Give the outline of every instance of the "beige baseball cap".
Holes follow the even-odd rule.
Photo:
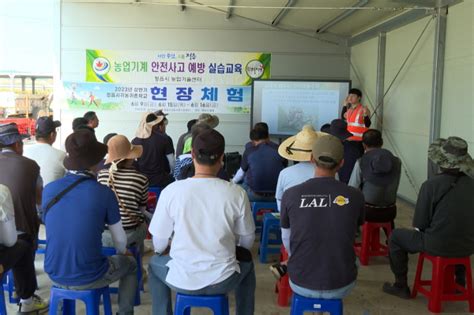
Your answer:
[[[314,160],[321,164],[329,166],[340,163],[344,156],[344,149],[342,141],[336,137],[331,135],[329,135],[322,137],[318,137],[314,143],[312,148],[312,152]]]

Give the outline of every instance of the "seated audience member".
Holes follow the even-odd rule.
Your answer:
[[[20,299],[20,308],[18,314],[24,314],[31,313],[33,314],[45,312],[48,308],[48,303],[33,293],[36,291],[36,277],[34,265],[33,247],[31,243],[18,238],[16,229],[14,208],[12,198],[9,190],[7,186],[0,184],[0,264],[3,270],[0,270],[0,277],[1,279],[2,273],[12,269],[14,277],[16,294]]]
[[[103,170],[104,169],[108,169],[110,165],[108,163],[106,166],[105,162],[108,156],[106,155],[104,159],[100,162],[99,163],[97,167],[97,171]],[[117,135],[117,133],[110,133],[105,136],[104,135],[103,141],[102,143],[106,145],[107,145],[109,140],[113,137]]]
[[[72,123],[72,127],[73,131],[76,131],[81,129],[85,129],[90,131],[95,132],[95,130],[87,125],[88,123],[87,119],[86,119],[82,117],[78,117],[74,119]]]
[[[191,151],[183,154],[179,156],[176,162],[174,172],[174,176],[176,180],[182,180],[194,176],[195,169],[194,168],[192,156]],[[190,139],[192,143],[192,138],[194,138],[200,133],[204,131],[213,129],[208,124],[202,123],[197,123],[192,128],[192,133]],[[229,181],[229,177],[226,171],[222,167],[216,175],[220,178],[224,180]]]
[[[100,184],[96,180],[95,170],[97,165],[107,153],[107,146],[97,141],[94,134],[87,130],[78,130],[67,137],[65,145],[68,154],[63,162],[68,172],[65,177],[51,183],[44,189],[42,207],[44,211],[43,220],[45,224],[48,243],[45,255],[44,269],[56,286],[72,289],[87,289],[104,287],[119,280],[119,314],[133,314],[133,310],[137,285],[136,272],[137,265],[126,249],[126,235],[122,225],[119,208],[116,197],[110,188]],[[106,224],[113,239],[118,254],[110,257],[102,255],[102,234]]]
[[[325,124],[324,124],[320,127],[320,131],[325,133],[329,133],[330,135],[330,130],[331,124],[327,123]]]
[[[89,111],[84,114],[83,118],[87,121],[86,126],[94,130],[95,129],[99,126],[99,120],[96,113],[92,111]]]
[[[28,246],[30,256],[34,258],[40,222],[38,217],[36,207],[41,204],[41,194],[43,187],[38,165],[34,161],[22,156],[23,152],[23,145],[22,138],[15,123],[9,123],[5,124],[0,124],[0,147],[2,150],[0,154],[0,184],[7,186],[10,191],[13,202],[15,214],[15,222],[18,240],[24,241]],[[20,302],[20,311],[30,309],[42,309],[47,304],[40,299],[31,295],[37,287],[36,276],[33,283],[29,283],[29,287],[28,291],[23,293],[22,299]],[[28,268],[34,268],[33,265]]]
[[[263,132],[267,132],[268,134],[268,125],[264,122],[260,122],[255,124],[253,129],[250,131],[249,135],[250,141],[245,144],[244,151],[252,147],[254,147],[257,140],[257,134]],[[233,182],[237,183],[242,181],[245,175],[245,173],[240,166],[234,176],[235,181]],[[270,141],[270,139],[267,140]]]
[[[221,167],[225,146],[224,137],[216,130],[207,130],[198,134],[192,141],[192,154],[196,172],[192,178],[175,182],[162,191],[149,230],[152,235],[156,254],[151,258],[149,266],[150,285],[153,303],[152,310],[154,315],[171,315],[171,289],[187,294],[204,295],[226,294],[235,289],[236,303],[236,315],[250,315],[254,313],[254,298],[256,282],[254,268],[250,251],[255,237],[255,228],[248,199],[244,190],[236,185],[217,178],[217,173]],[[171,245],[168,241],[172,237]],[[165,255],[169,248],[169,255]]]
[[[191,132],[192,127],[196,124],[198,120],[196,119],[191,119],[193,120],[189,120],[187,124],[187,132],[181,135],[178,140],[177,144],[176,153],[176,158],[177,158],[184,153],[183,150],[185,141],[192,136],[192,130]]]
[[[142,155],[143,147],[131,145],[128,139],[122,135],[117,135],[108,140],[108,156],[104,164],[112,164],[109,168],[100,171],[98,175],[98,182],[111,188],[115,195],[119,205],[122,224],[127,236],[127,245],[136,244],[143,255],[144,243],[147,230],[144,213],[146,209],[148,197],[148,178],[134,169],[133,164],[134,160]],[[107,229],[103,235],[102,241],[105,246],[113,246],[112,234]]]
[[[108,145],[108,141],[113,137],[117,135],[117,133],[111,133],[107,134],[105,137],[104,135],[103,141],[102,143],[106,145]]]
[[[320,132],[316,132],[311,125],[305,125],[301,131],[294,136],[290,137],[280,144],[278,151],[279,155],[288,160],[300,162],[284,169],[279,173],[275,196],[279,211],[283,193],[289,188],[302,183],[314,177],[314,165],[311,161],[311,154],[313,145],[317,138],[327,135]]]
[[[312,160],[315,165],[314,178],[286,190],[281,201],[281,222],[283,243],[289,255],[288,268],[291,289],[297,294],[311,298],[340,299],[346,296],[354,288],[357,275],[356,259],[353,247],[357,226],[362,224],[364,219],[364,199],[361,192],[338,181],[334,178],[336,173],[343,163],[343,146],[338,138],[328,135],[316,139],[312,151]]]
[[[219,120],[218,116],[209,114],[207,113],[203,113],[201,114],[200,114],[196,123],[197,124],[204,124],[208,125],[211,129],[215,129],[219,124]],[[189,137],[184,143],[183,152],[191,152],[192,142],[192,137]]]
[[[365,220],[371,222],[393,222],[396,216],[396,204],[397,192],[400,180],[401,172],[401,161],[388,150],[382,148],[383,141],[381,132],[375,129],[370,129],[363,134],[363,144],[365,151],[364,155],[356,162],[349,182],[349,186],[360,189],[364,195],[365,201]]]
[[[407,283],[408,263],[408,253],[412,254],[420,252],[425,252],[431,255],[447,257],[464,257],[474,254],[474,230],[471,225],[474,220],[473,206],[474,202],[474,162],[468,152],[468,147],[466,141],[458,137],[450,137],[446,139],[439,139],[430,145],[428,152],[428,158],[440,167],[441,173],[424,182],[421,187],[415,209],[412,229],[400,228],[392,232],[389,243],[389,249],[390,267],[395,276],[395,283],[384,283],[383,291],[389,294],[408,299],[410,295],[410,290]],[[461,266],[455,266],[456,283],[465,287],[465,268]]]
[[[269,131],[269,129],[267,123],[263,122],[260,122],[255,124],[252,130],[253,130],[253,135],[251,130],[250,139],[252,141],[247,142],[245,145],[245,149],[247,149],[253,146],[254,146],[254,141],[256,141],[255,136],[256,138],[256,133],[261,133],[259,132],[268,133]],[[267,140],[270,141],[270,139]]]
[[[280,212],[281,201],[283,194],[287,189],[304,182],[314,177],[315,166],[311,161],[311,154],[313,145],[317,138],[327,135],[324,133],[315,131],[311,125],[305,125],[302,130],[296,135],[288,138],[280,145],[278,151],[281,156],[286,159],[300,162],[284,169],[280,173],[278,179],[276,191],[275,195],[278,209]],[[278,279],[287,273],[287,261],[283,261],[270,266],[270,269],[276,278]]]
[[[164,116],[158,116],[153,113],[145,113],[143,116],[136,134],[136,138],[132,139],[132,144],[143,146],[143,152],[141,156],[135,164],[139,172],[144,174],[148,178],[150,186],[156,186],[163,189],[174,180],[171,172],[174,168],[175,161],[174,156],[174,150],[173,146],[165,132],[166,130],[166,122]]]
[[[279,172],[287,166],[288,162],[278,154],[278,145],[270,141],[268,132],[263,129],[252,129],[249,137],[254,138],[253,145],[248,148],[244,151],[240,169],[234,177],[233,182],[238,183],[243,179],[243,186],[249,197],[250,201],[275,201],[275,193]]]
[[[326,131],[330,134],[338,138],[343,142],[344,148],[344,163],[338,172],[338,179],[343,182],[347,184],[349,181],[352,171],[354,165],[356,161],[361,155],[357,145],[354,145],[355,142],[351,142],[347,140],[353,135],[347,130],[347,124],[344,120],[336,119],[331,122],[329,129],[326,126]],[[349,161],[354,161],[346,164],[346,160]]]
[[[191,148],[189,148],[189,151],[185,151],[177,157],[173,174],[176,180],[181,180],[195,175],[187,176],[189,166],[193,166],[193,162],[191,152]],[[213,129],[207,124],[201,123],[196,123],[191,128],[191,134],[189,138],[191,144],[192,142],[192,138],[202,131],[209,130]]]
[[[55,129],[61,126],[60,121],[53,121],[51,117],[39,117],[36,122],[36,144],[30,145],[24,147],[24,156],[33,160],[40,166],[40,172],[43,182],[43,186],[45,186],[49,183],[55,180],[63,177],[65,173],[65,169],[63,165],[63,161],[66,155],[63,151],[53,148],[52,145],[56,140],[57,133]]]
[[[162,132],[167,138],[174,150],[174,146],[172,138],[166,133],[166,128],[169,122],[168,118],[165,116],[168,116],[168,114],[165,114],[161,109],[153,113],[158,116],[162,116],[164,117],[163,119],[164,127]]]

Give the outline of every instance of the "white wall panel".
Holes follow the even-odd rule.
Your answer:
[[[85,77],[85,49],[146,50],[179,50],[247,52],[259,51],[272,53],[272,78],[315,79],[349,79],[349,65],[346,51],[338,46],[301,35],[276,30],[267,26],[236,17],[226,20],[224,14],[190,8],[181,13],[177,7],[165,7],[153,5],[128,5],[73,3],[62,2],[61,49],[61,80],[66,81],[83,81]],[[226,151],[242,151],[243,144],[248,141],[250,115],[220,115],[220,124],[218,128],[226,137],[227,145]],[[97,131],[99,139],[109,132],[120,132],[130,137],[134,135],[141,113],[133,113],[98,111],[101,123]],[[170,121],[168,132],[176,142],[178,135],[186,131],[186,121],[196,117],[186,114],[173,114],[168,117]],[[73,118],[82,115],[88,108],[83,111],[71,111],[63,110],[61,118],[65,126],[62,131],[62,143],[71,130],[70,124]]]

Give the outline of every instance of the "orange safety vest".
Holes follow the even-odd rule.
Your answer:
[[[363,111],[363,107],[360,103],[356,108],[352,108],[348,109],[346,113],[347,125],[347,130],[354,135],[350,137],[349,136],[348,140],[357,141],[362,141],[362,134],[370,128],[365,127]]]

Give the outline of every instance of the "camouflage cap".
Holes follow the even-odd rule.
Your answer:
[[[464,139],[457,137],[448,137],[447,139],[439,138],[429,146],[428,153],[428,158],[438,165],[439,167],[447,169],[458,169],[461,171],[474,178],[474,164],[472,159],[468,152],[468,147],[467,143]]]

